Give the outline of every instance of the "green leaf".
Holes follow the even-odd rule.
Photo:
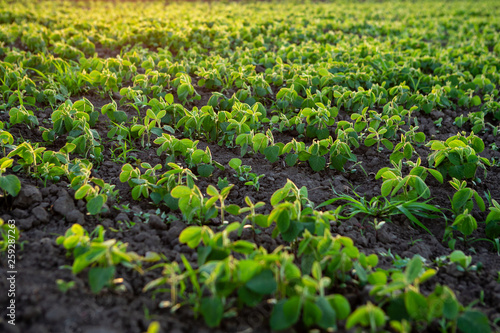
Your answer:
[[[448,172],[450,176],[458,179],[462,179],[467,178],[465,174],[465,166],[463,165],[460,165],[456,166],[451,166],[446,170],[447,169],[441,169],[440,167],[440,172],[445,173],[447,170]]]
[[[21,183],[16,175],[7,175],[5,176],[0,176],[0,188],[5,191],[10,195],[14,197],[17,196],[21,188]]]
[[[433,175],[433,177],[441,183],[443,183],[443,178],[442,174],[438,171],[434,169],[426,169],[430,172],[429,173]]]
[[[100,194],[88,201],[87,205],[87,209],[90,214],[93,215],[99,214],[106,200],[106,197],[102,194]]]
[[[288,263],[284,264],[284,274],[287,281],[299,280],[301,277],[302,276],[301,271],[295,264],[291,262],[286,262]]]
[[[212,247],[210,246],[201,246],[197,248],[198,261],[198,265],[200,266],[206,263],[212,251]]]
[[[485,145],[482,139],[478,137],[474,137],[472,140],[471,145],[473,149],[474,149],[476,153],[480,153],[484,150],[485,146]]]
[[[132,171],[134,169],[132,165],[128,163],[122,166],[122,171]]]
[[[486,226],[485,233],[488,238],[493,239],[500,237],[500,220],[492,220],[488,222]]]
[[[147,332],[145,333],[160,333],[160,328],[161,330],[160,323],[157,321],[153,321],[148,327]]]
[[[262,264],[258,261],[253,260],[249,259],[243,259],[237,262],[237,273],[238,279],[239,281],[244,283],[248,282],[251,278],[258,274],[262,269]]]
[[[469,199],[470,199],[472,194],[472,190],[468,188],[463,188],[455,193],[452,200],[454,210],[457,211],[461,211],[464,206]]]
[[[231,205],[225,206],[224,210],[230,214],[233,215],[239,215],[240,211],[241,208],[238,205],[232,204]]]
[[[224,313],[224,307],[221,299],[216,297],[205,297],[201,299],[200,310],[206,323],[210,327],[215,327],[219,325]]]
[[[419,283],[423,283],[437,274],[437,271],[433,269],[426,269],[423,274],[419,277]]]
[[[405,158],[410,159],[413,153],[413,146],[412,148],[411,144],[408,143],[404,145],[403,154]]]
[[[484,212],[486,208],[485,205],[484,201],[475,190],[473,193],[474,198],[479,209],[483,212]]]
[[[473,106],[477,106],[481,104],[481,99],[480,97],[476,95],[476,96],[473,97],[471,101],[471,103]]]
[[[422,108],[426,114],[432,113],[431,112],[433,108],[433,103],[426,103],[428,104],[424,104]]]
[[[450,140],[450,139],[447,140],[448,146],[453,148],[460,147],[466,147],[465,139],[461,138],[454,137],[454,138]]]
[[[368,256],[367,255],[366,260],[368,265],[372,267],[376,267],[378,265],[379,261],[378,256],[376,254],[372,254]]]
[[[468,155],[466,159],[467,159],[467,162],[473,164],[477,164],[479,161],[479,157],[476,155],[470,154],[472,155]]]
[[[477,168],[477,164],[475,163],[466,163],[463,165],[464,169],[463,174],[465,178],[471,179],[475,177],[475,175]]]
[[[316,132],[316,137],[320,140],[328,138],[330,135],[329,129],[327,128],[323,128],[321,129],[317,129]]]
[[[285,161],[288,166],[293,166],[297,163],[298,157],[298,155],[293,153],[289,153],[285,158]]]
[[[457,226],[457,229],[465,235],[468,236],[472,234],[477,228],[477,222],[473,216],[469,214],[460,214],[455,220],[453,224],[453,226]]]
[[[190,88],[189,84],[185,83],[183,83],[178,87],[177,92],[178,96],[181,101],[186,99],[189,93]]]
[[[266,158],[270,163],[274,163],[278,160],[280,148],[278,146],[274,145],[275,146],[269,146],[264,149],[264,154]]]
[[[158,205],[163,199],[162,195],[160,193],[154,192],[150,194],[150,198],[154,203],[154,204]]]
[[[419,195],[420,195],[425,199],[429,198],[430,196],[430,191],[428,187],[425,183],[421,178],[417,176],[413,176],[413,182],[414,182],[413,186],[416,190]]]
[[[77,246],[81,239],[81,237],[77,235],[72,235],[65,238],[64,237],[63,243],[62,243],[65,248],[69,250],[70,249],[72,249]]]
[[[125,112],[121,111],[115,111],[113,114],[114,117],[116,122],[120,124],[120,123],[124,123],[127,122],[128,118],[127,114]]]
[[[283,330],[288,328],[295,324],[298,320],[300,315],[300,299],[297,295],[287,300],[287,299],[280,300],[274,307],[272,311],[270,321],[270,325],[272,330]]]
[[[388,150],[393,150],[394,146],[393,143],[386,139],[382,139],[381,142]]]
[[[319,321],[317,321],[318,326],[324,329],[336,328],[337,315],[334,309],[325,297],[321,296],[316,299],[316,304],[321,312],[321,316]]]
[[[309,159],[312,155],[312,154],[304,150],[298,153],[298,159],[301,161],[305,161],[309,160]]]
[[[253,148],[255,152],[263,152],[263,148],[267,147],[268,143],[268,139],[266,135],[262,133],[258,133],[252,138]]]
[[[372,138],[366,138],[364,142],[365,146],[369,147],[375,144],[376,142],[377,144],[377,140],[376,140]]]
[[[113,277],[115,273],[115,266],[109,267],[94,267],[89,270],[88,276],[89,284],[93,293],[97,294],[106,286],[110,284]]]
[[[462,161],[460,156],[458,152],[454,151],[453,151],[449,153],[447,157],[452,164],[457,166],[462,164]],[[460,142],[462,141],[457,141]]]
[[[398,320],[396,321],[401,321],[402,319],[409,320],[411,319],[406,310],[403,297],[405,295],[403,295],[391,299],[390,303],[388,305],[385,309],[388,316],[391,320],[391,321]]]
[[[254,243],[243,240],[238,240],[234,242],[233,242],[231,247],[233,251],[238,253],[249,254],[255,251],[256,247]]]
[[[425,134],[421,132],[417,132],[416,134],[415,132],[415,141],[419,143],[421,143],[425,141]]]
[[[175,210],[179,209],[179,204],[178,206],[179,200],[180,199],[174,198],[172,197],[170,193],[166,193],[163,198],[163,200],[166,204],[171,210]]]
[[[422,320],[426,318],[428,309],[427,299],[422,295],[412,290],[410,290],[405,293],[404,299],[406,308],[409,315],[413,318],[417,320]]]
[[[277,221],[277,225],[280,231],[280,232],[284,233],[285,232],[289,229],[290,225],[290,219],[289,212],[285,210],[283,210],[278,216]]]
[[[74,262],[73,263],[72,270],[73,274],[77,274],[87,267],[93,263],[97,261],[105,255],[107,250],[106,248],[93,248],[75,258]]]
[[[405,270],[405,276],[407,283],[413,283],[413,282],[420,274],[422,270],[423,266],[422,260],[417,256],[414,256],[413,258],[408,264]]]
[[[303,314],[302,318],[304,323],[307,327],[309,327],[315,324],[322,319],[322,312],[320,308],[314,303],[310,301],[305,301],[304,305]]]
[[[83,198],[84,198],[88,191],[88,190],[92,188],[93,187],[89,184],[83,184],[75,193],[75,199],[79,200]]]
[[[443,306],[443,313],[444,317],[450,320],[454,320],[457,316],[459,312],[459,304],[453,294],[446,295],[445,293],[445,296],[449,296],[444,299]]]
[[[238,288],[238,299],[242,301],[245,305],[252,307],[254,307],[258,305],[262,300],[262,295],[253,292],[244,286],[240,287],[242,288]]]
[[[393,184],[398,182],[394,179],[389,179],[385,181],[384,181],[381,187],[381,195],[385,197],[387,197],[390,193],[393,187]]]
[[[226,228],[224,230],[225,233],[228,234],[237,230],[240,228],[240,223],[238,222],[233,222],[226,226]]]
[[[368,278],[366,270],[364,269],[358,261],[355,261],[353,266],[354,266],[356,273],[359,278],[360,282],[365,283],[367,282]]]
[[[229,161],[229,166],[234,169],[236,169],[242,165],[242,163],[241,159],[235,158],[234,158]]]
[[[271,294],[275,292],[277,288],[277,284],[275,280],[273,272],[269,269],[266,269],[261,272],[248,281],[245,286],[250,290],[256,293],[264,295],[265,294]]]
[[[207,190],[206,190],[209,195],[213,197],[215,196],[219,196],[219,194],[216,188],[212,185],[208,185]]]
[[[184,229],[179,236],[179,241],[182,243],[186,243],[190,248],[194,248],[198,246],[201,240],[202,234],[202,227],[195,226],[191,226]]]
[[[374,272],[369,275],[368,278],[368,282],[373,285],[383,285],[387,284],[387,276],[384,272],[378,271],[379,272]]]
[[[455,250],[450,254],[449,258],[452,263],[455,263],[459,265],[464,268],[467,268],[471,261],[471,257],[470,256],[466,256],[464,252],[459,250]]]
[[[470,310],[466,310],[458,319],[458,327],[461,332],[466,333],[472,332],[477,333],[490,333],[491,329],[488,318],[486,315],[478,311]]]
[[[329,296],[327,297],[328,301],[334,310],[335,310],[336,314],[338,320],[342,320],[346,319],[349,315],[351,311],[350,303],[348,301],[344,296],[340,295],[332,295],[334,296]]]
[[[183,185],[179,185],[174,188],[173,188],[171,192],[171,196],[175,198],[180,198],[190,196],[192,191],[189,187]]]
[[[290,226],[286,232],[282,232],[281,235],[282,239],[286,242],[291,242],[295,240],[299,235],[303,231],[306,224],[295,221],[291,221]]]
[[[324,169],[326,164],[326,160],[323,156],[313,155],[311,156],[310,156],[308,161],[310,166],[313,170],[317,172],[322,170]]]
[[[446,149],[446,146],[440,141],[433,141],[431,147],[432,150],[441,150]]]
[[[267,215],[259,214],[258,213],[255,217],[255,224],[263,228],[268,228],[270,225],[271,224],[269,220]]]
[[[132,197],[134,200],[138,200],[139,196],[140,198],[141,192],[141,186],[135,186],[132,190],[131,192],[132,196]]]
[[[166,102],[170,105],[171,104],[173,104],[174,100],[174,98],[172,94],[170,93],[168,94],[164,97],[164,98]]]
[[[381,327],[385,325],[386,320],[384,312],[379,308],[370,303],[366,305],[358,307],[348,318],[346,324],[346,328],[349,329],[358,324],[365,327],[370,326],[376,326],[373,328]]]
[[[331,75],[328,71],[328,70],[324,68],[320,68],[318,71],[318,74],[321,76],[327,76]],[[338,98],[337,96],[336,98]]]

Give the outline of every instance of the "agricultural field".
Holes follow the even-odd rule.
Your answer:
[[[168,1],[0,1],[0,332],[150,332],[441,332],[484,333],[500,331],[500,2],[491,0],[466,1],[260,2],[176,2]]]

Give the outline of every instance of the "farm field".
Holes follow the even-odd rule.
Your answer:
[[[477,1],[252,2],[0,1],[0,332],[79,332],[84,333],[157,332],[496,332],[500,331],[500,2],[481,0]]]

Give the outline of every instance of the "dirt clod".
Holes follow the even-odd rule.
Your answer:
[[[33,205],[42,201],[42,194],[38,188],[32,185],[25,185],[27,186],[22,186],[20,191],[18,195],[15,199],[13,203],[13,207],[23,208],[27,208]]]
[[[70,196],[64,189],[59,192],[59,196],[54,203],[53,208],[53,210],[63,216],[67,217],[67,215],[71,212],[75,210],[75,205],[73,200]]]

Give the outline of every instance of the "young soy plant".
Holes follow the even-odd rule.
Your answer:
[[[428,156],[429,165],[439,170],[444,177],[449,176],[460,180],[467,179],[474,179],[478,167],[484,168],[486,177],[486,169],[485,165],[490,166],[490,161],[486,158],[478,156],[485,148],[483,140],[472,133],[467,137],[463,134],[459,133],[449,138],[445,141],[432,140],[426,145],[435,151]]]
[[[115,287],[114,278],[117,264],[121,264],[125,266],[142,272],[139,262],[142,258],[134,252],[126,252],[127,244],[121,242],[114,239],[104,240],[104,228],[98,225],[90,235],[80,224],[74,224],[71,228],[67,230],[64,236],[59,236],[56,241],[57,245],[62,245],[67,251],[67,255],[73,255],[74,261],[71,270],[76,275],[89,266],[88,279],[92,293],[98,293],[105,287]]]
[[[445,236],[444,234],[445,239],[452,238],[452,230],[459,230],[463,235],[466,242],[468,237],[477,229],[477,221],[471,214],[474,207],[474,201],[479,209],[484,212],[486,208],[484,201],[474,189],[468,188],[465,179],[463,182],[453,177],[453,180],[449,182],[456,191],[451,201],[452,210],[454,214],[454,221],[452,225],[446,229]],[[451,244],[455,243],[453,239],[450,239]]]
[[[260,175],[255,174],[250,172],[252,170],[251,166],[246,165],[242,165],[242,161],[238,158],[234,158],[229,161],[229,165],[236,173],[236,175],[240,181],[245,182],[244,184],[249,186],[253,186],[257,192],[260,188],[259,180],[265,176],[264,174]]]
[[[15,156],[19,157],[17,164],[13,169],[15,171],[22,169],[28,174],[32,173],[31,172],[31,168],[33,168],[33,173],[36,175],[38,172],[38,166],[42,160],[42,152],[47,148],[43,147],[39,147],[37,143],[34,147],[28,142],[23,142],[10,152],[7,156],[9,158]]]
[[[210,189],[207,189],[210,193],[215,194],[209,199],[205,198],[199,188],[193,184],[192,187],[181,185],[174,187],[170,193],[173,198],[179,199],[178,206],[182,213],[185,220],[189,223],[197,223],[202,224],[217,216],[217,209],[215,205],[216,201],[221,199],[221,195],[219,192],[219,195]],[[223,195],[227,195],[228,190]],[[222,203],[221,207],[223,207]]]
[[[393,199],[403,201],[417,199],[421,197],[425,199],[429,199],[431,194],[429,188],[424,182],[429,172],[437,180],[441,183],[443,182],[443,177],[439,171],[421,166],[421,161],[419,157],[416,163],[409,161],[405,163],[412,167],[412,168],[407,176],[403,177],[402,170],[402,161],[397,162],[391,161],[393,168],[384,167],[377,172],[375,179],[382,178],[384,181],[381,187],[381,192],[382,196],[386,197],[390,195]],[[397,193],[402,190],[401,194]]]

